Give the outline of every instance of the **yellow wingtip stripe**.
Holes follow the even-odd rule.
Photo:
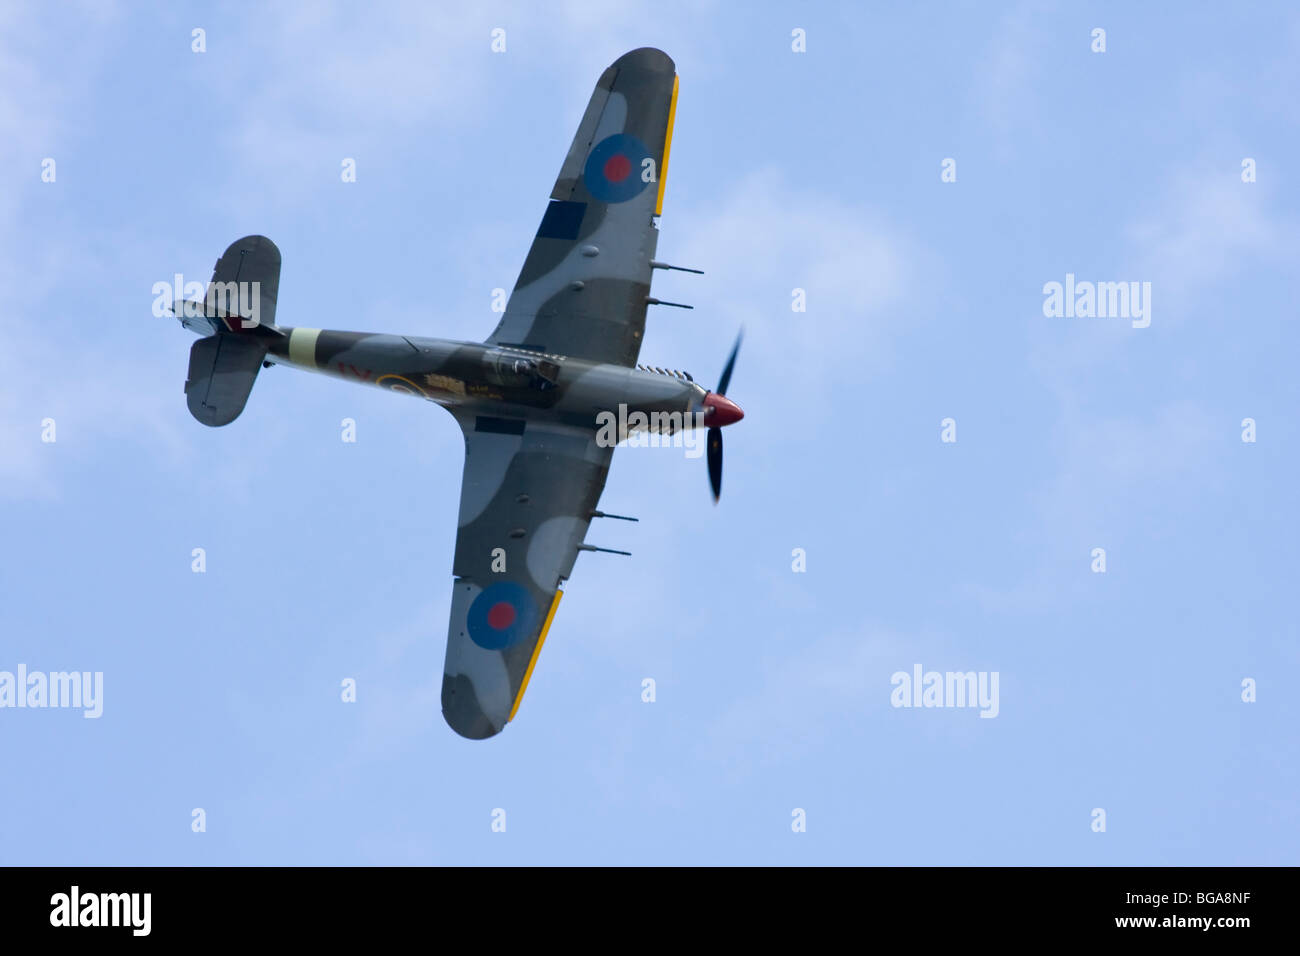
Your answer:
[[[557,589],[545,619],[536,645],[523,677],[519,690],[506,722],[513,720],[523,698],[549,629],[563,594],[562,590]]]
[[[655,216],[661,215],[674,125],[676,104],[678,95],[679,76],[675,74],[671,97],[669,114],[666,129],[664,150],[659,172],[659,185],[655,210]]]

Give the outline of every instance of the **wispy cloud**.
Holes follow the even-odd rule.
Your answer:
[[[1087,588],[1091,548],[1114,550],[1149,533],[1150,522],[1171,511],[1186,512],[1221,480],[1212,465],[1214,448],[1222,439],[1222,422],[1198,403],[1180,399],[1124,417],[1100,417],[1079,408],[1067,408],[1052,432],[1059,437],[1053,478],[1030,498],[1025,524],[1045,549],[1030,564],[1028,574],[1010,583],[992,584],[965,582],[961,589],[987,610],[999,612],[1034,612],[1060,605],[1066,598],[1057,569],[1063,554],[1078,566],[1078,574],[1070,579],[1081,594]]]
[[[1209,286],[1250,270],[1258,263],[1295,262],[1300,238],[1294,223],[1287,221],[1277,207],[1276,191],[1266,183],[1242,183],[1238,166],[1230,163],[1215,167],[1184,168],[1171,174],[1167,188],[1154,204],[1139,212],[1125,229],[1125,237],[1130,245],[1136,274],[1160,290],[1163,320],[1176,320],[1195,297]]]
[[[715,201],[674,219],[674,256],[683,263],[704,268],[709,278],[692,300],[698,311],[729,330],[745,323],[750,333],[745,363],[757,362],[759,372],[780,373],[801,382],[811,400],[821,392],[828,342],[835,342],[835,361],[857,361],[871,367],[886,359],[893,337],[910,323],[923,320],[924,314],[911,300],[932,268],[915,242],[873,210],[789,181],[772,169],[751,172]],[[793,289],[805,290],[806,312],[792,312]]]
[[[770,641],[753,655],[761,661],[757,683],[747,674],[748,692],[726,694],[730,702],[718,718],[702,734],[699,745],[702,761],[724,769],[734,778],[757,769],[795,762],[818,752],[822,738],[839,735],[846,725],[865,721],[869,712],[883,713],[888,706],[890,674],[917,654],[916,646],[899,635],[864,622],[860,627],[808,639],[802,636],[778,650]]]

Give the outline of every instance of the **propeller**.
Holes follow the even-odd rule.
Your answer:
[[[708,410],[706,421],[716,422],[709,426],[706,439],[707,461],[710,483],[715,503],[720,499],[722,476],[723,444],[722,427],[743,418],[743,411],[731,401],[725,398],[743,337],[743,328],[738,335],[715,391],[705,396],[704,404]]]

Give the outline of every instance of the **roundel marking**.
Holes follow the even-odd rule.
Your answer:
[[[604,165],[603,172],[605,179],[612,183],[618,183],[625,179],[630,172],[631,166],[630,160],[623,153],[617,153],[609,158]]]
[[[392,373],[388,373],[377,376],[375,384],[389,389],[396,392],[410,394],[425,398],[429,398],[425,392],[414,382],[404,376]]]
[[[503,650],[531,636],[538,622],[538,610],[529,590],[514,582],[500,581],[488,586],[472,602],[467,613],[466,625],[469,635],[475,644],[487,650]]]
[[[584,171],[584,183],[589,193],[598,200],[608,203],[620,203],[633,199],[642,192],[647,184],[640,175],[644,160],[650,157],[649,151],[639,139],[629,134],[620,133],[609,136],[596,145],[589,154]]]
[[[495,630],[503,630],[512,624],[516,616],[515,608],[507,602],[501,601],[493,605],[488,611],[487,620],[490,627]]]

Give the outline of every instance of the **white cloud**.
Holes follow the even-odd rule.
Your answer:
[[[730,688],[724,699],[733,701],[703,733],[699,745],[702,761],[735,775],[775,764],[792,762],[818,751],[822,739],[855,724],[865,723],[867,713],[888,708],[891,673],[916,659],[916,643],[865,622],[860,629],[813,637],[799,636],[784,653],[773,654],[770,641],[761,654],[762,665],[757,685],[745,694],[740,687]]]
[[[1052,432],[1061,437],[1055,477],[1041,490],[1030,497],[1026,524],[1044,552],[1030,558],[1031,572],[1019,581],[995,585],[965,582],[961,589],[988,611],[1033,612],[1060,605],[1063,598],[1059,569],[1063,554],[1077,564],[1078,574],[1072,578],[1072,591],[1087,593],[1092,547],[1104,547],[1109,553],[1149,536],[1153,522],[1180,521],[1180,515],[1195,514],[1195,507],[1219,479],[1213,460],[1214,446],[1223,440],[1223,424],[1196,402],[1173,400],[1139,416],[1096,418],[1075,408],[1066,408]]]
[[[758,375],[765,371],[799,381],[809,401],[825,393],[831,384],[825,380],[827,349],[834,349],[837,361],[857,361],[869,367],[887,359],[890,340],[925,311],[903,303],[918,292],[927,272],[914,243],[868,208],[787,183],[775,170],[759,170],[746,176],[715,203],[691,209],[674,218],[673,261],[705,269],[706,275],[689,300],[712,327],[721,325],[729,336],[741,323],[747,326],[746,365],[754,361]],[[807,312],[799,313],[791,310],[792,289],[806,290]]]
[[[1279,216],[1274,192],[1264,183],[1243,184],[1239,168],[1229,163],[1218,167],[1179,170],[1170,177],[1168,188],[1155,205],[1138,215],[1124,231],[1133,250],[1134,278],[1152,282],[1162,321],[1177,321],[1184,308],[1195,303],[1196,295],[1210,285],[1247,271],[1258,262],[1294,261],[1297,251],[1294,226]]]
[[[1042,47],[1032,23],[1032,17],[1042,8],[1023,3],[1004,13],[993,30],[985,54],[973,76],[971,90],[977,109],[993,132],[998,134],[995,144],[1004,159],[1014,155],[1015,145],[1012,137],[1018,127],[1032,123],[1036,104],[1035,64],[1031,56]]]

